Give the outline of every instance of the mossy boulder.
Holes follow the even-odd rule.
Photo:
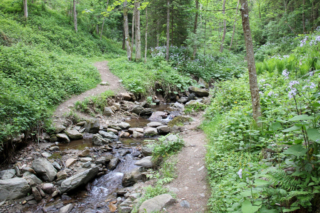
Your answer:
[[[168,127],[178,126],[182,126],[185,124],[183,123],[190,122],[191,120],[191,118],[186,116],[178,116],[174,118],[172,118],[174,119],[169,122],[168,123]]]
[[[208,97],[209,95],[209,91],[206,89],[199,88],[192,86],[190,88],[189,86],[189,91],[192,93],[196,94],[196,96],[201,97]]]

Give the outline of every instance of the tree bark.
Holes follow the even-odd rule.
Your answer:
[[[236,12],[233,28],[233,33],[231,39],[229,50],[231,50],[234,37],[236,26],[238,12],[239,2],[239,0],[238,1],[236,11]]]
[[[28,17],[28,9],[27,0],[23,0],[24,12],[24,18],[27,19]]]
[[[147,43],[148,29],[148,19],[147,6],[146,9],[146,23],[145,38],[145,64],[147,61]]]
[[[195,40],[193,48],[193,57],[191,58],[195,59],[196,54],[197,50],[196,40],[197,30],[198,21],[198,17],[199,11],[198,13],[199,7],[199,2],[200,1],[196,0],[196,10],[197,10],[196,12],[194,26],[194,32]]]
[[[249,19],[249,13],[247,0],[240,0],[241,4],[241,8],[242,22],[245,40],[246,44],[247,56],[248,69],[249,73],[249,78],[251,97],[252,101],[253,117],[257,124],[260,125],[259,118],[261,115],[260,101],[258,84],[257,81],[257,77],[255,63],[253,48],[253,45],[251,33]]]
[[[169,61],[169,50],[170,34],[170,0],[167,0],[167,33],[166,31],[167,37],[166,52],[166,60]]]
[[[105,23],[106,17],[104,17],[103,22],[101,28],[100,36],[100,40],[101,40],[103,32],[103,28]],[[107,0],[106,9],[107,12],[108,8],[109,0]]]
[[[136,61],[140,61],[141,59],[141,42],[140,25],[140,9],[139,11],[140,4],[139,0],[136,3],[136,9],[137,7],[136,14],[136,21],[135,19],[136,25],[136,36],[135,34],[136,39],[136,43],[135,46],[136,44],[135,59]]]
[[[128,13],[127,4],[127,0],[125,0],[124,3],[124,9],[123,13],[124,19],[124,27],[125,43],[127,52],[127,56],[129,61],[131,60],[131,55],[132,55],[131,53],[132,49],[131,51],[130,40],[129,32],[128,19]]]
[[[306,33],[305,24],[305,10],[304,12],[305,8],[305,0],[303,0],[303,4],[302,7],[303,11],[302,16],[303,32],[305,34]]]
[[[76,0],[73,0],[73,10],[74,24],[75,32],[79,31],[78,30],[77,25],[77,17],[76,4]]]
[[[131,30],[132,36],[132,41],[131,39],[132,43],[131,46],[132,52],[133,52],[135,41],[135,22],[136,10],[137,10],[136,6],[136,2],[134,0],[134,6],[132,18],[132,30],[131,28],[132,32]]]
[[[157,47],[159,47],[159,43],[160,31],[160,20],[158,17],[157,24],[157,33],[156,40],[157,38],[156,43]]]
[[[220,48],[220,52],[222,53],[224,48],[224,43],[226,32],[226,19],[224,18],[223,26],[224,28],[222,39]],[[224,16],[225,14],[225,6],[226,0],[224,0],[223,5],[223,10],[222,12]]]

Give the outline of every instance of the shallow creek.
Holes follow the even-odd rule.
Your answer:
[[[133,154],[137,149],[137,148],[147,144],[151,140],[156,140],[157,136],[152,138],[141,138],[137,139],[131,138],[118,138],[122,145],[121,149],[113,148],[112,152],[114,156],[119,158],[120,162],[115,169],[110,171],[106,174],[96,178],[85,186],[83,186],[72,192],[68,193],[68,196],[58,196],[57,198],[40,202],[36,207],[25,208],[23,212],[28,211],[37,213],[48,212],[55,212],[55,210],[69,203],[73,203],[75,206],[71,212],[77,212],[96,213],[109,212],[106,202],[117,199],[117,191],[122,188],[122,181],[124,174],[131,171],[136,168],[135,161]],[[92,141],[92,134],[84,134],[84,139],[72,141],[67,144],[60,143],[59,146],[60,150],[54,153],[50,158],[59,158],[62,152],[68,150],[83,150],[87,148],[93,148]],[[147,124],[151,122],[149,119],[140,117],[126,121],[130,124],[132,128],[142,128],[147,126]],[[168,105],[161,105],[159,106],[153,106],[154,111],[173,111]],[[167,123],[171,118],[170,118],[160,120],[164,123]]]

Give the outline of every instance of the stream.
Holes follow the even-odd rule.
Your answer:
[[[151,140],[156,140],[158,136],[155,137],[147,138],[118,138],[121,143],[121,148],[117,147],[113,147],[112,152],[111,152],[113,156],[119,158],[120,161],[114,170],[108,170],[107,174],[98,177],[84,186],[80,187],[66,195],[59,196],[54,199],[52,198],[44,199],[36,206],[25,208],[23,212],[27,212],[28,211],[36,213],[49,212],[57,212],[59,208],[73,202],[74,206],[71,212],[75,213],[78,212],[94,213],[110,212],[107,206],[107,202],[121,199],[125,199],[117,196],[117,191],[122,188],[122,180],[125,173],[129,172],[138,167],[135,163],[139,153],[138,149],[147,144]],[[72,150],[84,150],[88,148],[95,149],[92,143],[92,134],[86,133],[84,135],[84,139],[71,141],[70,143],[60,143],[59,145],[60,151],[54,152],[51,157],[53,159],[61,157],[60,154],[65,151]],[[130,124],[131,128],[142,128],[147,126],[147,124],[154,120],[141,117],[132,119],[126,122]],[[179,111],[172,111],[175,109],[171,109],[169,104],[164,104],[166,105],[153,106],[154,111],[169,112],[170,110],[173,114],[178,115]],[[169,115],[167,119],[156,120],[166,124],[174,117]],[[113,142],[119,146],[120,142]]]

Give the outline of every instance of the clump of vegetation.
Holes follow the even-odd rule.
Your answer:
[[[114,92],[110,90],[108,90],[104,92],[97,96],[94,96],[89,98],[85,98],[85,100],[81,101],[77,101],[74,106],[76,110],[86,113],[90,113],[91,111],[92,110],[97,113],[101,113],[104,111],[104,107],[108,106],[108,98],[114,96]]]
[[[194,112],[198,112],[203,111],[207,108],[207,105],[202,103],[198,103],[198,102],[193,104],[187,105],[186,104],[184,111],[186,114],[190,114]]]
[[[166,157],[176,153],[184,146],[184,142],[180,137],[175,135],[169,134],[170,135],[163,136],[158,139],[158,141],[153,144],[153,157],[154,161],[156,161],[161,158],[166,158]]]
[[[168,127],[178,126],[182,126],[185,124],[183,123],[190,122],[192,119],[190,117],[180,116],[176,116],[178,117],[174,117],[171,121],[168,122]]]

